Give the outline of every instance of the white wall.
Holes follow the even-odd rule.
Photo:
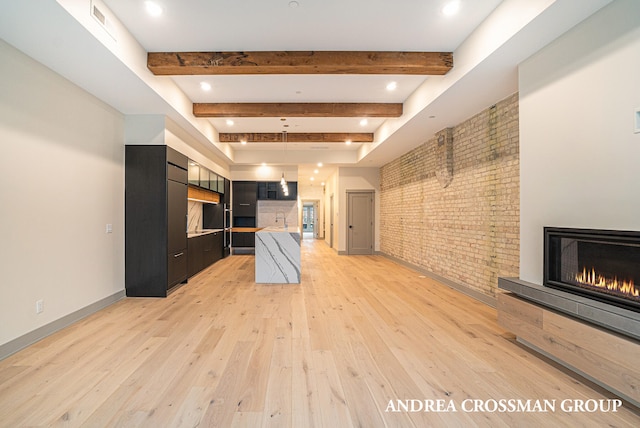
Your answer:
[[[348,205],[346,191],[365,190],[374,190],[375,205],[374,220],[375,224],[374,235],[374,250],[379,252],[380,248],[379,225],[380,227],[380,168],[364,168],[340,167],[338,173],[338,187],[340,204],[341,208],[338,214],[338,224],[341,225],[338,229],[338,252],[347,251],[347,218],[346,208]]]
[[[329,177],[325,182],[325,240],[328,245],[333,244],[332,246],[333,250],[338,248],[338,232],[340,225],[338,220],[340,209],[340,198],[338,192],[338,169],[336,172]],[[333,213],[331,213],[331,198],[333,195]],[[333,236],[331,236],[331,224],[332,220],[334,225],[333,230]]]
[[[230,171],[232,181],[280,181],[280,180],[284,171],[286,181],[297,181],[298,177],[298,166],[266,165],[262,166],[248,165],[242,165],[238,166],[231,166]]]
[[[4,43],[0,40],[0,137],[3,152],[0,158],[0,291],[0,346],[94,303],[124,291],[124,119],[122,115],[76,86]],[[44,312],[36,315],[35,301],[44,299]],[[113,224],[113,234],[105,233],[106,224]]]
[[[543,275],[543,226],[552,226],[631,230],[640,230],[640,134],[634,134],[633,117],[635,109],[640,106],[640,2],[634,0],[617,0],[588,19],[523,63],[520,68],[520,115],[521,229],[520,276],[523,280],[541,284]]]

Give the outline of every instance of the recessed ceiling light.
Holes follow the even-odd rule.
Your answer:
[[[386,88],[388,91],[392,91],[396,89],[397,87],[397,82],[394,81],[387,84]]]
[[[312,176],[311,178],[310,176],[310,180],[313,181],[316,179]]]
[[[318,162],[317,165],[318,167],[322,167],[323,165],[323,163],[322,162]]]
[[[368,124],[368,120],[365,118],[366,119],[362,119],[360,122],[361,127],[362,126],[366,126]]]
[[[297,8],[299,5],[300,4],[296,1],[290,1],[288,4],[290,8]]]
[[[205,91],[210,91],[212,88],[211,84],[210,84],[207,82],[201,82],[200,85],[201,89]]]
[[[232,126],[234,125],[234,121],[229,119],[227,121],[226,119],[226,123],[228,126]]]
[[[261,164],[263,167],[266,167],[267,164],[264,162]]]
[[[321,182],[321,185],[324,186],[325,184],[325,182]]]
[[[319,172],[318,168],[317,170],[316,168],[314,171],[314,174],[318,174]]]
[[[352,141],[350,140],[346,140],[345,143],[347,145],[351,145]]]
[[[449,2],[442,8],[442,13],[446,16],[452,16],[459,12],[460,6],[460,1],[458,0],[454,0]]]
[[[147,13],[153,17],[158,17],[163,14],[163,9],[156,3],[152,1],[145,1],[145,6]]]
[[[248,144],[247,143],[247,141],[245,140],[241,140],[241,144],[244,145]]]

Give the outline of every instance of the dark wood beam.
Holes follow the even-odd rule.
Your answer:
[[[453,54],[448,52],[332,51],[260,51],[256,52],[148,52],[148,67],[155,75],[204,75],[227,74],[387,74],[410,75],[445,75],[453,66]]]
[[[220,142],[231,143],[239,143],[243,141],[250,143],[281,143],[285,142],[285,138],[287,143],[343,143],[350,139],[354,143],[364,143],[373,142],[374,133],[287,133],[285,137],[280,133],[220,133],[219,138]]]
[[[401,117],[403,110],[403,103],[194,103],[193,112],[196,117]]]

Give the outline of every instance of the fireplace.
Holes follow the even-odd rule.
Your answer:
[[[578,294],[640,312],[640,232],[581,229],[555,228],[545,227],[544,232],[544,285]]]

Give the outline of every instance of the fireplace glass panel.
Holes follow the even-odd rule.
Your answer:
[[[575,229],[561,229],[545,228],[545,285],[558,288],[640,310],[640,234],[635,232],[600,231]]]

